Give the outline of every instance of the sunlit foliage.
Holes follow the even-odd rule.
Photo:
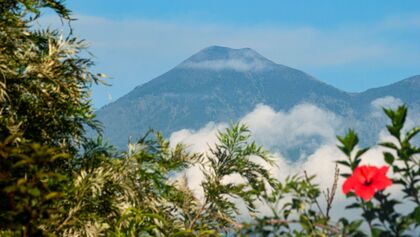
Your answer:
[[[64,22],[71,22],[70,12],[60,0],[0,0],[0,236],[241,236],[406,236],[419,232],[420,220],[419,186],[420,178],[420,149],[410,142],[420,131],[419,126],[407,131],[403,130],[407,109],[403,106],[395,110],[384,109],[392,123],[386,127],[396,142],[379,144],[389,150],[384,153],[384,160],[394,172],[392,180],[404,195],[402,200],[395,200],[384,190],[376,192],[373,198],[366,201],[349,191],[348,197],[355,201],[348,208],[360,208],[363,216],[356,220],[339,219],[334,221],[330,216],[335,194],[341,190],[337,185],[338,176],[349,177],[359,166],[362,156],[368,149],[358,149],[358,137],[352,129],[345,137],[338,137],[340,149],[348,158],[337,162],[346,169],[342,174],[338,168],[332,176],[332,186],[326,190],[314,183],[314,177],[305,173],[278,180],[269,171],[274,164],[269,153],[252,141],[251,133],[245,125],[235,124],[218,134],[218,142],[212,145],[208,154],[191,153],[185,145],[171,144],[159,133],[152,131],[137,141],[129,143],[126,151],[118,151],[100,137],[88,140],[85,131],[88,126],[99,131],[89,99],[89,86],[100,81],[101,74],[91,73],[92,61],[86,57],[85,44],[70,33],[66,35],[57,30],[36,29],[32,26],[45,8],[54,10]],[[203,194],[201,198],[191,189],[185,174],[190,167],[200,167],[204,177],[201,183]],[[406,215],[399,212],[397,206],[409,202],[414,208]],[[271,215],[261,215],[259,208],[262,204],[270,209]],[[228,177],[236,176],[242,182],[228,182]],[[319,204],[322,193],[325,197],[326,205]],[[245,220],[237,217],[244,214],[250,216]],[[363,229],[364,222],[370,229]]]

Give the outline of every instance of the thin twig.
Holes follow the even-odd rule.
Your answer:
[[[329,220],[330,217],[329,215],[331,208],[332,210],[332,205],[337,188],[338,184],[338,182],[340,171],[337,164],[336,163],[335,170],[334,181],[331,189],[331,193],[328,188],[327,190],[328,194],[327,195],[327,201],[326,216]]]

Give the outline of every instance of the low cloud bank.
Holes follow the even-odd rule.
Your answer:
[[[287,111],[275,111],[267,105],[259,105],[251,112],[243,117],[239,122],[247,124],[252,133],[252,139],[269,150],[277,165],[269,168],[272,174],[280,180],[284,180],[288,175],[303,174],[304,169],[310,175],[316,175],[315,182],[319,184],[321,189],[325,191],[332,186],[335,168],[335,161],[346,159],[336,146],[336,133],[343,125],[344,118],[311,104],[300,104]],[[172,144],[181,143],[189,145],[190,151],[207,153],[210,145],[217,143],[217,133],[224,130],[229,124],[223,123],[210,123],[197,131],[185,129],[175,132],[169,137]],[[202,172],[199,167],[193,167],[186,172],[190,187],[201,199],[203,194],[201,186],[203,178]],[[343,217],[343,209],[349,202],[342,193],[341,188],[344,179],[340,178],[333,209],[331,214],[333,218]],[[382,156],[384,148],[376,146],[362,156],[362,164],[379,165],[385,165]],[[317,146],[309,155],[302,151],[303,156],[294,161],[282,154],[282,149],[293,149],[308,146]],[[388,97],[372,101],[373,112],[384,106],[390,106],[394,107],[401,102],[397,99]],[[393,140],[384,129],[379,136],[379,142]],[[345,210],[346,218],[360,218],[360,212]],[[225,182],[239,182],[238,177],[229,177]],[[393,186],[386,191],[396,195],[396,187]],[[409,125],[415,125],[414,120],[408,118]],[[261,210],[264,214],[268,214],[265,207],[261,206]],[[340,167],[341,172],[350,172],[343,167]],[[387,175],[393,175],[390,169]],[[325,203],[321,196],[320,203]],[[378,116],[372,112],[372,116]],[[315,143],[313,138],[317,138]]]
[[[241,119],[241,123],[248,125],[256,142],[262,145],[267,149],[273,152],[281,154],[285,151],[299,149],[300,156],[293,159],[302,159],[308,157],[308,152],[312,152],[322,145],[334,143],[336,133],[343,124],[343,119],[331,112],[322,109],[312,104],[301,104],[294,107],[287,112],[281,111],[276,112],[271,107],[260,104],[250,113],[246,115]],[[286,157],[290,159],[294,157]]]

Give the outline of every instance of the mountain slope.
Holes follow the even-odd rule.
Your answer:
[[[105,106],[96,112],[98,117],[105,127],[105,136],[110,138],[111,142],[121,147],[125,145],[129,136],[137,137],[149,128],[155,128],[167,135],[172,132],[186,127],[194,129],[201,127],[210,121],[223,121],[236,120],[250,111],[259,103],[267,104],[277,110],[289,108],[300,102],[310,102],[321,105],[328,109],[344,114],[348,111],[350,97],[347,93],[343,92],[315,79],[304,72],[274,63],[250,49],[233,49],[216,46],[205,49],[194,55],[166,73],[135,89],[115,102]]]
[[[413,109],[419,108],[420,104],[420,75],[417,75],[383,87],[376,88],[370,89],[364,92],[358,94],[354,99],[353,104],[359,108],[363,108],[363,104],[367,104],[376,99],[388,96],[391,96],[399,99],[406,103]]]
[[[129,136],[135,138],[140,136],[150,128],[154,128],[168,135],[172,132],[185,128],[194,129],[200,128],[210,121],[218,122],[235,121],[254,109],[256,105],[262,103],[268,105],[276,110],[286,110],[300,103],[306,102],[311,103],[345,117],[351,118],[369,113],[371,100],[386,96],[395,96],[410,104],[420,105],[419,96],[420,90],[419,85],[420,77],[414,77],[386,87],[373,89],[357,94],[349,94],[324,83],[301,71],[272,62],[251,49],[234,49],[217,46],[213,46],[205,49],[192,56],[168,72],[140,86],[121,98],[97,111],[98,119],[105,125],[105,137],[110,138],[111,142],[121,148],[125,146]]]

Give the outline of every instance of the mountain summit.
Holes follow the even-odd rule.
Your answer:
[[[139,137],[150,128],[158,129],[166,135],[184,128],[197,129],[211,121],[218,122],[235,121],[254,109],[257,104],[263,103],[277,110],[287,110],[300,103],[311,103],[345,117],[360,117],[369,112],[370,102],[377,98],[387,96],[396,96],[408,103],[420,104],[419,98],[420,88],[412,85],[418,85],[420,78],[411,79],[385,87],[369,90],[363,93],[346,93],[322,82],[301,71],[275,63],[249,48],[235,49],[218,46],[211,46],[200,51],[184,61],[174,68],[160,76],[136,88],[116,101],[103,107],[97,111],[97,117],[105,126],[104,135],[114,144],[121,148],[126,146],[128,137]]]
[[[181,63],[178,67],[183,68],[190,69],[213,70],[217,71],[221,70],[250,71],[268,70],[280,65],[278,65],[264,57],[255,51],[249,48],[235,49],[225,47],[217,46],[212,46],[202,50]]]

